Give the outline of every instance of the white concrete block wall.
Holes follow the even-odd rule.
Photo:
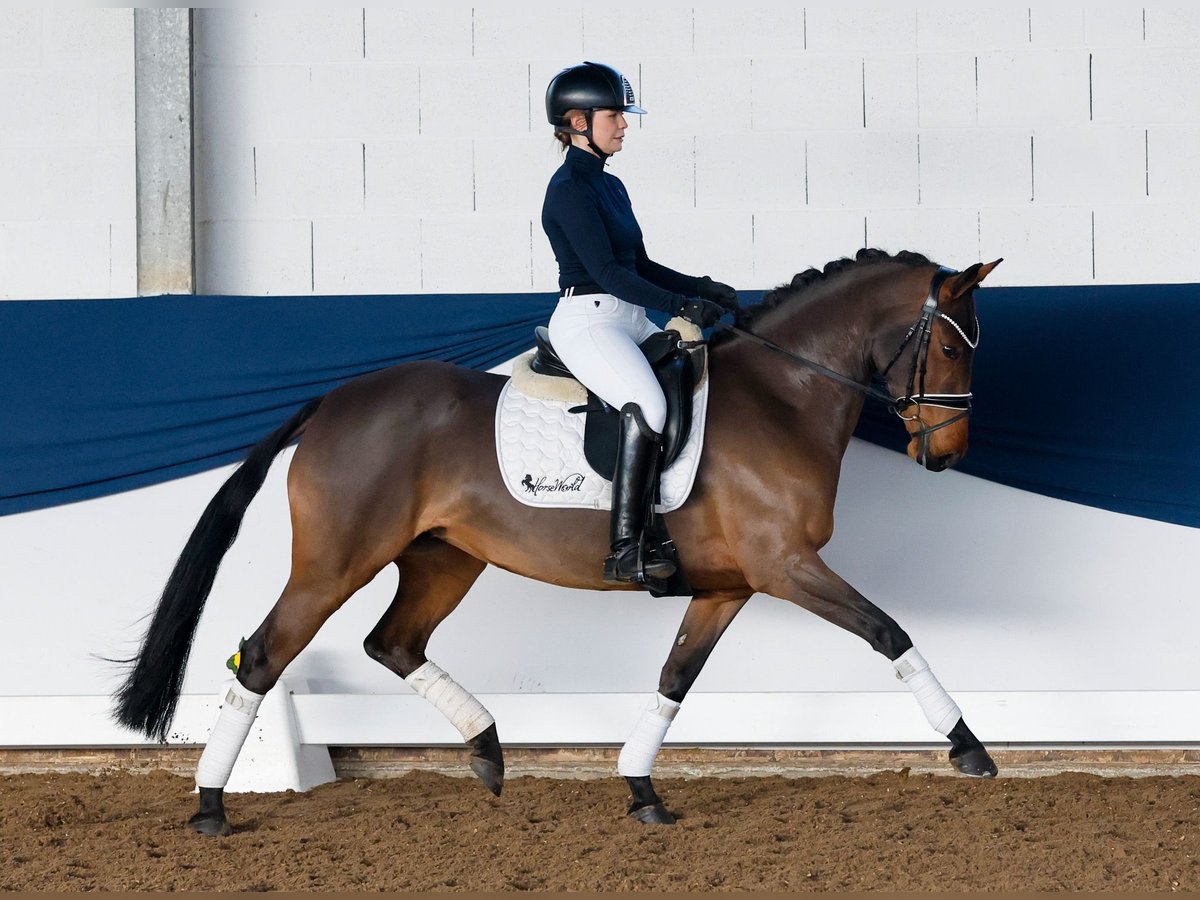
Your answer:
[[[769,236],[770,223],[830,220],[822,234],[842,234],[841,215],[867,218],[867,232],[915,249],[965,246],[932,223],[975,219],[977,235],[1020,238],[995,283],[1060,283],[1070,271],[1093,279],[1091,224],[1143,221],[1160,244],[1139,240],[1137,269],[1096,265],[1095,280],[1200,279],[1200,260],[1169,223],[1186,220],[1200,200],[1195,158],[1200,140],[1200,15],[1186,5],[1142,6],[1096,2],[981,6],[793,4],[763,0],[738,7],[670,3],[650,5],[451,4],[380,9],[203,9],[196,12],[198,277],[201,291],[284,292],[330,284],[348,292],[379,289],[382,273],[404,274],[391,291],[465,290],[467,282],[498,290],[553,289],[554,269],[539,222],[545,181],[559,160],[544,121],[543,90],[552,74],[580,58],[602,58],[625,70],[651,114],[634,120],[626,150],[611,163],[645,215],[665,213],[658,226],[697,238],[729,211],[756,217],[749,251],[736,250],[729,263],[751,270],[747,288],[769,287],[758,267],[797,235]],[[136,272],[128,251],[133,220],[132,17],[130,10],[47,11],[11,9],[0,18],[0,297],[134,294]],[[421,235],[415,257],[382,262],[366,223],[409,232],[414,220]],[[1063,237],[1049,253],[1035,246],[1048,221],[1079,221],[1089,222],[1087,246]],[[501,247],[522,246],[521,259],[475,272],[470,255],[490,234]],[[208,255],[243,233],[270,254]],[[55,228],[37,223],[58,222],[77,242],[69,250],[54,240]],[[463,283],[449,286],[447,260],[457,254]],[[337,260],[360,260],[364,270],[335,273]],[[646,228],[648,240],[669,247],[677,238]],[[513,237],[496,232],[510,218],[520,226]],[[444,233],[453,244],[434,249],[429,235]],[[854,253],[853,241],[831,255]]]
[[[136,294],[136,238],[133,46],[133,14],[131,9],[0,8],[0,299],[24,299],[131,296]]]

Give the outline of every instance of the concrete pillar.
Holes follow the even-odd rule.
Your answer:
[[[192,20],[190,8],[139,8],[134,11],[136,148],[137,189],[137,283],[139,295],[170,293],[192,293],[195,289],[193,192],[193,162]]]

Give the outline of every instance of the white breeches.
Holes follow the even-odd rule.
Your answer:
[[[643,308],[623,301],[608,293],[561,298],[549,322],[550,339],[558,355],[578,380],[611,406],[619,409],[629,402],[638,403],[649,427],[659,434],[663,431],[666,418],[666,400],[653,372],[638,345],[652,334],[661,330],[647,318]]]

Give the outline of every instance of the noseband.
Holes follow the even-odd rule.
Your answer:
[[[924,465],[929,443],[929,435],[970,415],[972,393],[958,394],[926,393],[925,388],[929,349],[934,319],[943,319],[954,328],[973,351],[979,344],[979,322],[975,319],[975,341],[970,340],[960,325],[938,308],[938,296],[941,286],[948,277],[959,273],[945,267],[940,267],[933,275],[928,293],[917,320],[910,328],[881,375],[884,379],[911,342],[913,351],[906,392],[902,397],[895,397],[869,385],[865,385],[804,357],[800,356],[737,326],[718,323],[717,327],[742,336],[884,404],[903,421],[919,423],[919,430],[910,434],[918,440],[917,461]],[[958,414],[936,425],[926,425],[920,416],[921,405],[960,410]],[[905,415],[914,405],[917,410],[911,415]]]
[[[950,276],[959,273],[945,267],[939,267],[933,276],[928,294],[916,323],[909,328],[903,340],[881,375],[884,379],[903,353],[906,346],[916,338],[907,384],[907,392],[903,397],[892,399],[891,409],[897,416],[906,421],[916,421],[921,427],[911,435],[918,440],[917,460],[924,466],[929,442],[929,435],[970,415],[972,394],[929,394],[924,391],[930,342],[934,320],[938,318],[948,321],[973,351],[978,346],[980,330],[977,316],[975,320],[975,341],[971,341],[961,326],[938,308],[938,296],[942,283]],[[961,410],[958,414],[936,425],[927,426],[920,416],[921,405]],[[916,405],[916,412],[910,416],[904,412]]]

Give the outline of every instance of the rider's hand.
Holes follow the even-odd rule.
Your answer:
[[[678,314],[696,325],[702,330],[712,327],[727,312],[725,308],[711,301],[699,298],[695,298],[690,300],[681,307]]]
[[[735,312],[740,309],[736,290],[727,284],[715,281],[706,275],[699,278],[698,293],[702,299],[713,302],[726,310]]]

